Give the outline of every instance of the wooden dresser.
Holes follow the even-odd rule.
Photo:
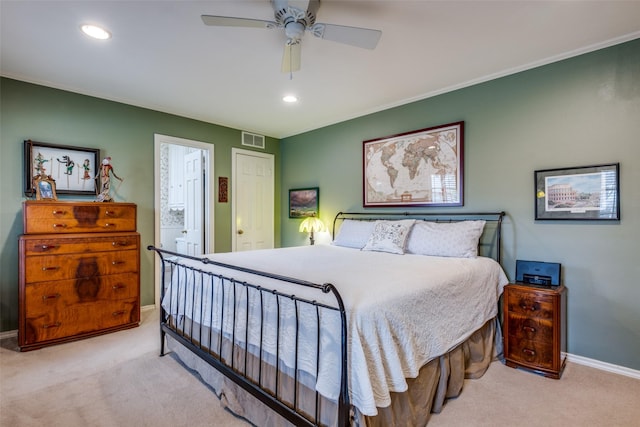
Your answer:
[[[140,318],[140,237],[136,230],[136,204],[126,203],[72,202],[50,201],[24,201],[23,206],[24,234],[19,237],[19,318],[18,343],[22,351],[36,349],[44,346],[138,326]]]
[[[563,285],[550,287],[524,284],[510,284],[505,287],[504,302],[504,348],[506,365],[513,367],[519,367],[528,369],[552,378],[559,379],[565,366],[566,358],[566,289]]]

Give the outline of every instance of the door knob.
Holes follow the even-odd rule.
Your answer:
[[[241,235],[245,232],[241,229],[240,229],[236,232],[240,235]]]

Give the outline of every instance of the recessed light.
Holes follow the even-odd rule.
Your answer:
[[[111,34],[106,30],[98,26],[89,24],[85,24],[81,26],[81,30],[87,35],[91,37],[96,39],[105,40],[111,38]]]
[[[287,95],[282,98],[284,102],[290,103],[294,103],[298,101],[298,99],[296,96],[292,95]]]

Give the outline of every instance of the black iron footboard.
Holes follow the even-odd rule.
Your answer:
[[[349,425],[350,409],[347,368],[347,330],[345,310],[341,296],[332,284],[317,284],[268,273],[184,255],[148,246],[148,250],[154,250],[160,258],[162,266],[161,296],[162,306],[160,319],[161,333],[161,355],[165,355],[165,338],[167,334],[296,426],[320,426],[328,411],[323,399],[313,386],[305,385],[300,376],[310,374],[299,370],[298,363],[300,351],[308,351],[299,347],[302,339],[309,340],[308,336],[301,337],[301,312],[316,312],[315,380],[311,374],[311,382],[317,380],[320,363],[321,310],[334,310],[340,317],[340,327],[341,365],[340,389],[338,402],[328,406],[335,412],[331,417],[340,427]],[[286,303],[295,307],[287,316],[294,316],[295,327],[291,328],[291,318],[288,319],[287,333],[295,329],[294,367],[284,367],[280,360],[281,336],[281,307]],[[335,299],[335,306],[279,291],[261,283],[261,278],[301,286],[326,294],[331,293]],[[277,304],[277,324],[275,332],[271,331],[273,324],[265,324],[265,302],[268,298]],[[267,353],[263,347],[263,338],[269,333],[276,336],[276,355]],[[230,271],[243,273],[245,280],[234,278]],[[217,272],[206,265],[221,267]],[[250,339],[257,335],[259,339],[257,344]],[[250,274],[251,280],[246,280],[246,274]],[[166,292],[172,292],[165,300]]]

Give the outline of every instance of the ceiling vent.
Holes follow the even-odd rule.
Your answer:
[[[256,148],[265,149],[265,137],[262,135],[254,134],[247,132],[242,131],[242,145]]]

